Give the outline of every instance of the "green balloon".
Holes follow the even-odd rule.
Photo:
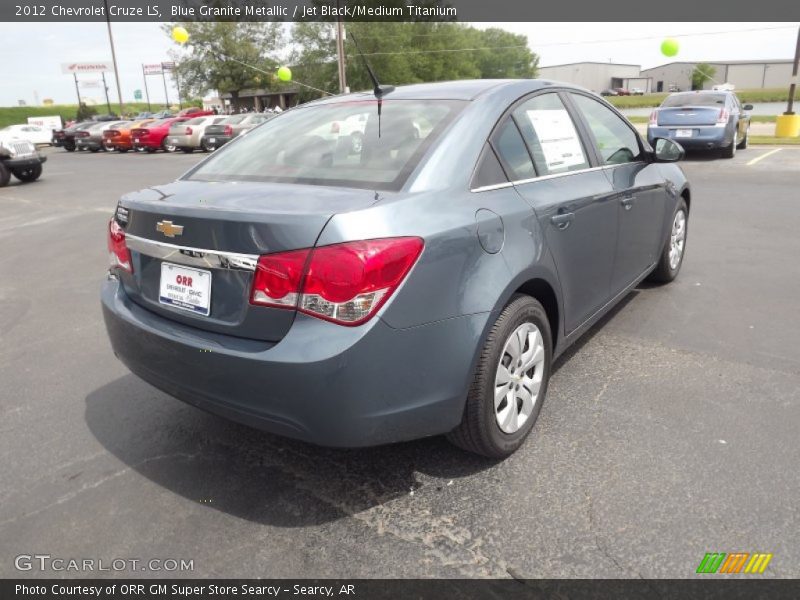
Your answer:
[[[663,41],[661,45],[661,53],[668,57],[673,57],[677,55],[679,48],[678,41],[674,39],[668,38]]]
[[[290,68],[283,66],[278,69],[277,74],[278,79],[284,82],[289,82],[292,78],[292,73]]]

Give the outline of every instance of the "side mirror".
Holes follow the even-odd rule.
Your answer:
[[[743,110],[747,111],[751,111],[754,108],[752,104],[746,104],[744,105],[743,106]]]
[[[676,162],[682,160],[685,155],[685,150],[679,143],[667,138],[656,138],[654,141],[655,150],[654,151],[654,157],[656,162]]]

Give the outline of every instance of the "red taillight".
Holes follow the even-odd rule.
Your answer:
[[[653,110],[650,115],[649,120],[649,125],[652,126],[657,126],[658,115],[658,111],[657,110]]]
[[[185,135],[188,135],[186,136],[192,135],[192,128],[190,127],[186,127],[185,130]]]
[[[233,134],[233,130],[231,126],[230,125],[226,125],[224,129],[223,135],[226,136],[232,136]]]
[[[250,303],[285,308],[296,308],[302,312],[343,325],[358,325],[372,317],[398,287],[418,258],[423,248],[423,240],[415,237],[403,237],[350,242],[311,249],[262,256],[259,260]]]
[[[114,218],[109,223],[108,247],[110,262],[112,268],[120,268],[131,273],[133,272],[131,256],[126,244],[125,235],[124,231]]]
[[[727,124],[729,118],[729,114],[727,110],[724,108],[722,108],[718,117],[717,122],[717,123],[722,124]]]
[[[120,135],[120,132],[116,130],[106,130],[103,134],[104,138],[109,138],[116,137]]]

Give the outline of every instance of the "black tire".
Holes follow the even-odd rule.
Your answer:
[[[738,145],[737,148],[741,150],[747,149],[748,145],[749,131],[749,125],[745,132],[744,138],[742,140]]]
[[[491,458],[504,458],[512,454],[522,445],[532,429],[546,396],[552,360],[552,336],[546,312],[540,303],[530,296],[518,294],[513,296],[492,327],[477,364],[474,378],[469,390],[461,424],[447,435],[448,440],[462,449]],[[514,331],[525,323],[533,323],[541,334],[545,354],[541,384],[535,402],[532,413],[516,432],[509,434],[501,430],[496,418],[494,404],[495,378],[506,343]]]
[[[11,175],[10,170],[0,161],[0,188],[7,186],[10,181]]]
[[[27,183],[35,181],[41,176],[43,169],[41,163],[30,167],[12,170],[13,175],[19,180],[24,183]]]
[[[737,136],[739,136],[735,130],[734,137],[730,145],[722,149],[721,154],[723,158],[734,158],[738,144]]]
[[[665,240],[663,249],[660,256],[659,261],[655,269],[648,275],[647,280],[654,283],[668,283],[674,280],[677,276],[680,270],[685,255],[686,245],[688,238],[688,230],[689,214],[685,199],[681,198],[672,218],[670,227]],[[683,249],[677,266],[673,269],[670,264],[670,254],[672,229],[677,215],[682,210],[685,217],[685,230],[683,244]]]

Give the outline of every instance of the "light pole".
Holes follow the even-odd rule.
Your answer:
[[[123,111],[123,102],[116,58],[115,48],[111,26],[108,4],[108,0],[104,0],[105,13],[107,24],[108,33],[112,56],[112,60],[114,69],[116,85],[118,94],[120,112],[118,116],[122,117]]]

